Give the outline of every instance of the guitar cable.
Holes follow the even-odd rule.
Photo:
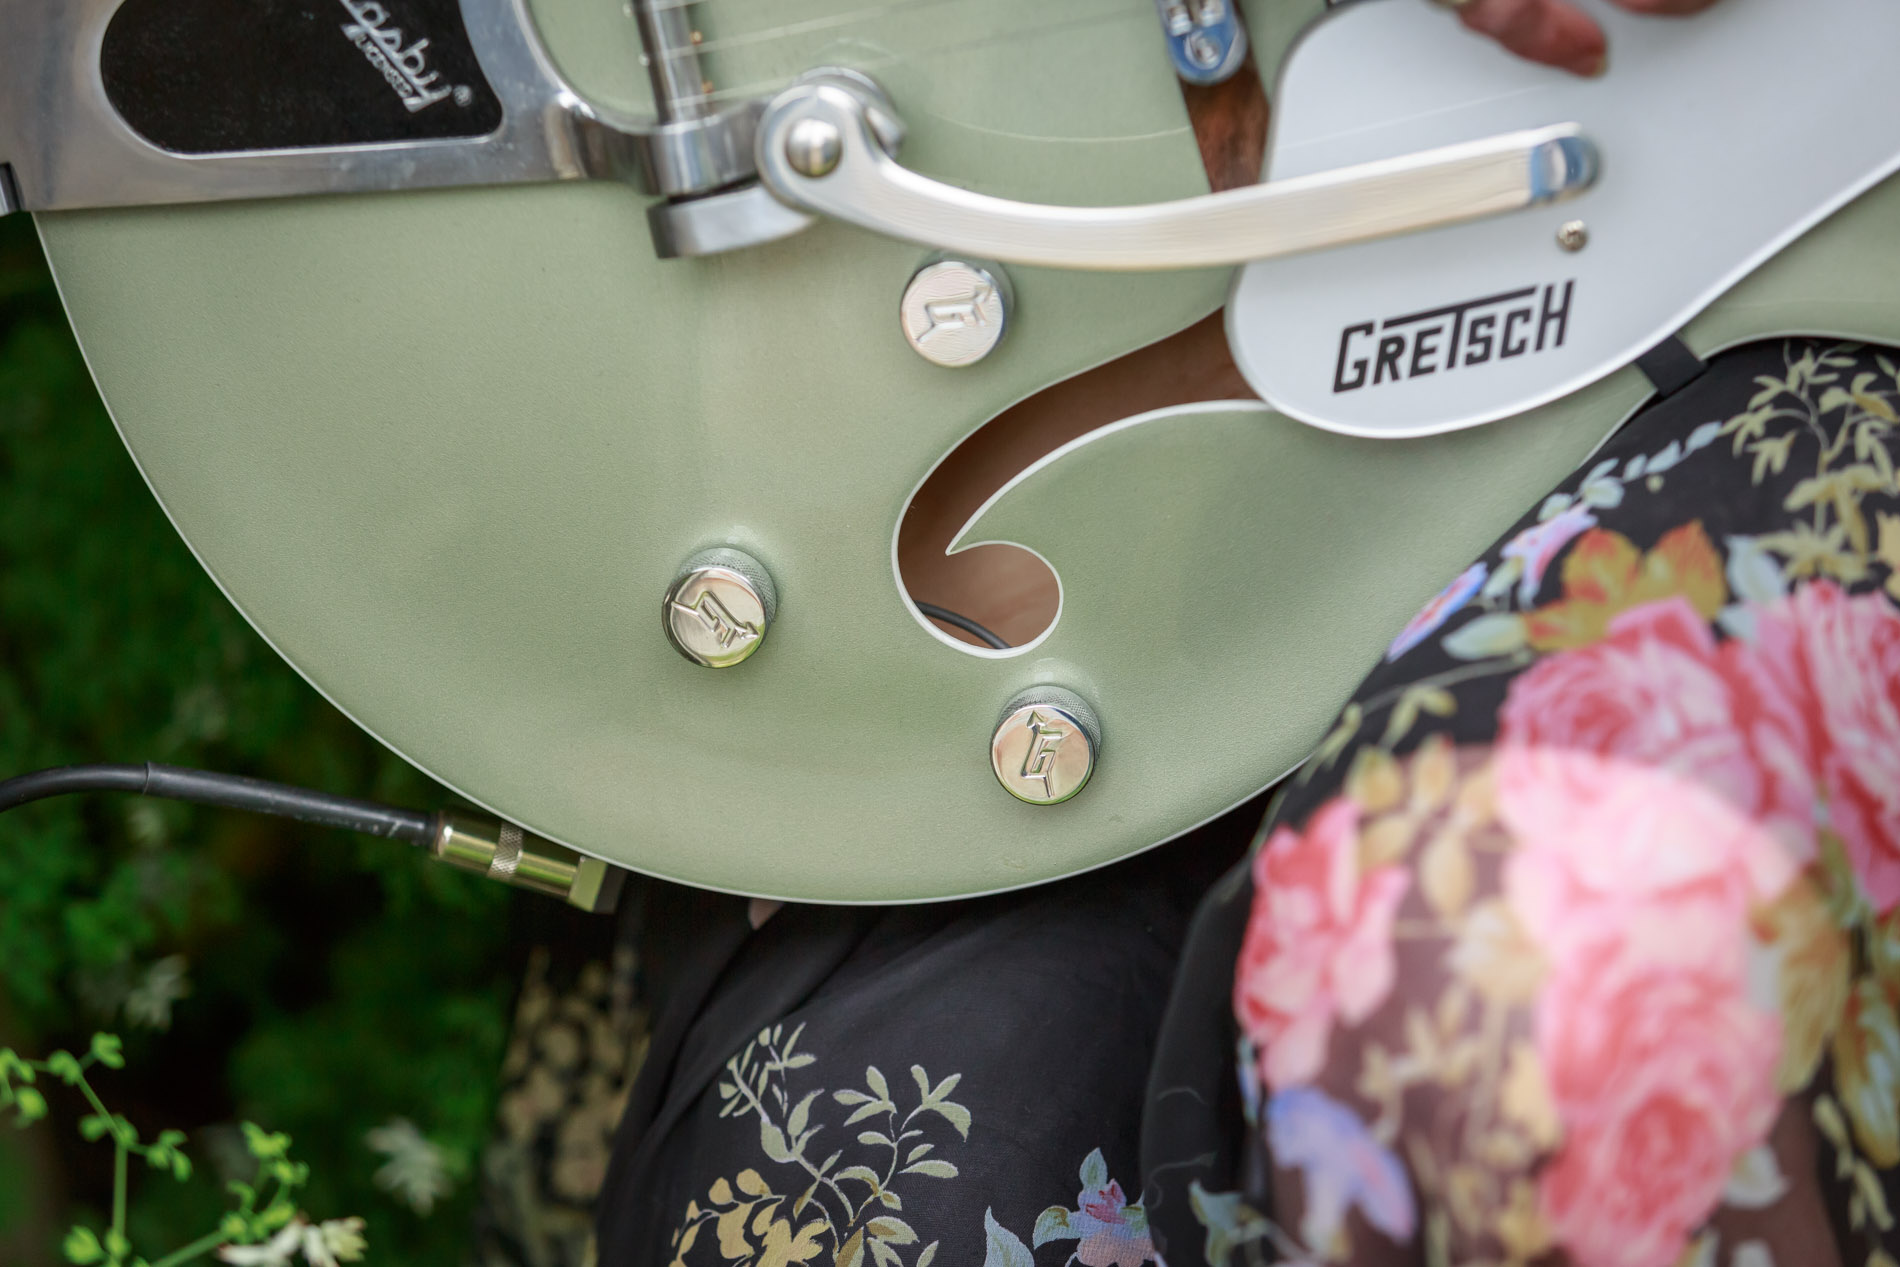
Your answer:
[[[914,600],[919,611],[927,617],[969,633],[993,649],[1006,650],[1011,648],[1011,644],[975,620],[932,603]]]
[[[414,845],[449,865],[560,899],[590,912],[607,912],[615,908],[627,871],[540,837],[492,815],[459,809],[432,812],[392,806],[239,775],[150,763],[93,763],[47,768],[0,781],[0,813],[51,797],[94,792],[122,792],[261,814],[352,831]],[[1009,649],[1009,643],[977,621],[931,603],[916,603],[922,614],[971,634],[994,649]]]
[[[537,836],[491,815],[460,809],[431,812],[401,808],[248,777],[151,763],[97,763],[49,768],[0,781],[0,813],[50,797],[98,791],[117,791],[245,811],[349,830],[416,845],[441,862],[568,902],[586,911],[607,913],[615,907],[626,871]]]

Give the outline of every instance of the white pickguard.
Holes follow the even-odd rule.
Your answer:
[[[1402,437],[1439,433],[1512,416],[1571,392],[1625,365],[1677,329],[1763,261],[1900,165],[1900,103],[1892,59],[1900,44],[1900,3],[1895,0],[1727,0],[1695,19],[1642,18],[1587,0],[1610,38],[1609,73],[1592,81],[1518,61],[1421,0],[1364,0],[1320,22],[1292,52],[1276,94],[1268,178],[1281,179],[1520,129],[1575,120],[1599,146],[1603,170],[1594,188],[1567,202],[1453,227],[1248,265],[1238,273],[1228,310],[1228,334],[1241,371],[1266,400],[1289,415],[1326,429],[1359,436]],[[1588,245],[1573,254],[1557,245],[1558,228],[1575,219],[1587,226]]]

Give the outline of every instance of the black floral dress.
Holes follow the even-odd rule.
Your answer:
[[[1877,349],[1797,340],[1736,350],[1637,419],[1401,630],[1269,819],[1250,859],[1214,888],[1198,917],[1156,1061],[1144,1143],[1146,1214],[1168,1263],[1568,1263],[1583,1267],[1894,1267],[1900,1240],[1900,608],[1900,366]]]

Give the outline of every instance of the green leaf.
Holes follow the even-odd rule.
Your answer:
[[[894,1216],[881,1216],[866,1223],[866,1231],[872,1237],[893,1244],[910,1244],[916,1242],[917,1237],[913,1229],[903,1220]]]
[[[786,1129],[795,1137],[801,1135],[809,1120],[811,1104],[822,1093],[814,1090],[800,1100],[789,1116]]]
[[[123,1068],[125,1063],[122,1051],[122,1042],[118,1035],[100,1032],[92,1036],[89,1049],[91,1057],[103,1066],[113,1069]]]
[[[844,1105],[861,1104],[869,1102],[874,1102],[875,1098],[862,1092],[847,1089],[834,1092],[833,1097],[836,1102]]]
[[[873,1101],[856,1109],[846,1119],[844,1125],[848,1126],[881,1113],[894,1112],[895,1105],[885,1101]]]
[[[1487,613],[1468,622],[1442,640],[1442,646],[1450,654],[1463,660],[1477,660],[1513,653],[1527,645],[1528,631],[1523,617],[1513,613]]]
[[[935,1113],[945,1118],[958,1132],[961,1137],[967,1140],[971,1124],[971,1115],[963,1105],[946,1101],[927,1106],[922,1111]]]
[[[1035,1267],[1034,1258],[1030,1249],[1015,1235],[996,1221],[992,1211],[986,1207],[984,1222],[986,1237],[986,1254],[983,1267]]]
[[[188,1180],[192,1173],[192,1167],[190,1161],[183,1153],[173,1150],[170,1155],[172,1175],[180,1182]]]
[[[929,1267],[935,1256],[939,1242],[933,1241],[924,1248],[915,1263],[915,1267]]]
[[[776,1126],[762,1119],[760,1123],[760,1139],[761,1149],[770,1160],[782,1164],[794,1161],[794,1155],[782,1131]]]
[[[905,1167],[901,1173],[912,1174],[912,1173],[941,1178],[955,1178],[958,1173],[956,1166],[948,1161],[937,1159],[927,1159]]]
[[[88,1264],[100,1261],[105,1255],[99,1239],[92,1230],[83,1226],[74,1226],[67,1234],[62,1243],[61,1250],[68,1262],[79,1264]]]
[[[1078,1239],[1080,1234],[1071,1228],[1069,1220],[1070,1211],[1060,1206],[1053,1206],[1044,1210],[1038,1217],[1032,1236],[1032,1247],[1039,1248],[1052,1240],[1065,1239]]]
[[[112,1228],[108,1228],[103,1239],[106,1251],[110,1258],[116,1261],[125,1258],[130,1252],[131,1246],[129,1241],[122,1232]]]
[[[113,1124],[108,1116],[100,1114],[90,1114],[80,1120],[78,1130],[83,1139],[96,1142],[110,1132]]]
[[[280,1132],[267,1132],[252,1122],[243,1122],[241,1126],[248,1147],[253,1156],[261,1160],[281,1158],[285,1156],[291,1141],[289,1136]]]
[[[893,1147],[894,1143],[890,1138],[879,1132],[868,1131],[860,1133],[857,1137],[858,1143],[874,1146]]]
[[[1085,1190],[1093,1190],[1105,1187],[1109,1181],[1108,1169],[1102,1151],[1098,1148],[1091,1151],[1083,1161],[1079,1170],[1079,1177]]]
[[[866,1083],[881,1100],[890,1100],[888,1085],[884,1076],[875,1066],[867,1066],[865,1077]]]
[[[853,1165],[840,1171],[836,1177],[837,1181],[841,1182],[847,1179],[864,1183],[874,1191],[881,1187],[881,1180],[879,1175],[869,1167],[862,1165]]]
[[[46,1070],[69,1086],[78,1085],[83,1079],[83,1069],[77,1058],[67,1051],[59,1050],[52,1053],[44,1063]]]
[[[20,1087],[15,1093],[15,1107],[18,1115],[17,1126],[24,1127],[46,1116],[47,1110],[46,1101],[40,1092],[30,1087]]]

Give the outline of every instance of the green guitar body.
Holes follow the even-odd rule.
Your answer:
[[[1249,402],[1179,407],[1105,427],[1018,476],[964,531],[959,544],[1003,540],[1037,552],[1061,583],[1059,616],[1031,645],[993,653],[950,640],[913,611],[895,567],[895,531],[911,494],[946,452],[1017,399],[1188,326],[1222,304],[1227,272],[1103,275],[1015,268],[1010,331],[994,356],[961,371],[928,365],[901,338],[897,300],[927,251],[836,224],[725,256],[662,262],[649,246],[642,195],[612,184],[562,185],[42,215],[41,232],[80,340],[128,448],[197,558],[274,647],[362,726],[448,786],[532,830],[634,869],[701,886],[795,900],[877,902],[948,898],[1046,881],[1113,861],[1174,836],[1258,791],[1300,761],[1398,626],[1647,397],[1634,369],[1522,419],[1430,439],[1380,442],[1320,433]],[[880,78],[910,126],[904,162],[937,178],[1020,199],[1081,205],[1161,201],[1207,190],[1151,0],[958,0],[873,14],[820,0],[718,0],[700,7],[717,86],[766,93],[814,65],[854,65]],[[1687,332],[1698,352],[1785,331],[1900,341],[1900,300],[1880,280],[1900,241],[1900,187],[1868,194],[1733,291]],[[677,656],[660,630],[659,599],[683,558],[714,544],[742,547],[774,574],[781,610],[760,652],[733,670],[702,670]],[[1035,808],[1006,795],[988,769],[989,735],[1005,700],[1043,682],[1081,692],[1100,712],[1105,738],[1093,782],[1071,802]],[[559,66],[590,97],[644,107],[636,31],[616,0],[541,0],[536,19]],[[1313,8],[1261,1],[1248,14],[1263,64],[1271,65]]]

